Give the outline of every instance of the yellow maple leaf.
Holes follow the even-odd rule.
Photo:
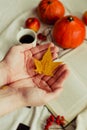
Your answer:
[[[41,74],[42,72],[42,66],[41,61],[40,61],[36,59],[34,59],[34,63],[35,63],[37,69],[35,71]]]
[[[42,59],[43,60],[38,61],[40,60],[34,59],[34,62],[36,67],[35,71],[39,73],[39,74],[43,74],[48,76],[52,76],[53,75],[53,71],[63,62],[53,62],[52,57],[51,51],[50,50],[50,46],[44,55]]]

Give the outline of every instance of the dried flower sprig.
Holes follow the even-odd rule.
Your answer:
[[[47,36],[42,33],[39,33],[37,36],[39,40],[44,41],[48,40],[47,39]]]

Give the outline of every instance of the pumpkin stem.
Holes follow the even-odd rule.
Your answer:
[[[67,18],[68,22],[69,20],[70,22],[74,20],[74,19],[72,16],[68,16]]]
[[[48,1],[48,4],[51,4],[51,1]]]

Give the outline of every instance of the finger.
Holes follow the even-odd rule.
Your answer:
[[[43,76],[42,79],[47,82],[51,77],[52,76]]]
[[[58,58],[58,53],[54,52],[53,54],[52,52],[52,59],[55,60]]]
[[[56,73],[55,71],[54,76],[49,79],[48,79],[47,83],[50,85],[54,84],[59,77],[60,79],[60,75],[61,77],[62,75],[66,69],[66,65],[64,64],[63,64],[58,67],[57,68]]]
[[[54,46],[54,47],[49,48],[51,49],[51,53],[53,58],[53,60],[57,58],[58,56],[58,48]],[[39,53],[33,54],[33,56],[34,58],[41,59],[47,50],[48,49],[41,51],[37,52]]]
[[[37,75],[36,71],[34,70],[36,69],[29,66],[27,67],[27,71],[30,77],[31,78],[36,75]]]
[[[30,61],[32,57],[32,54],[30,50],[24,52],[24,57],[25,63],[27,63],[29,59]]]
[[[32,68],[29,70],[28,68],[28,73],[30,77],[31,78],[37,75],[36,71]]]
[[[24,51],[31,49],[33,47],[32,44],[22,44],[18,46],[22,46],[24,49]]]
[[[44,80],[48,83],[51,79],[52,80],[51,83],[53,83],[55,78],[55,80],[59,77],[55,74],[58,73],[59,76],[61,71],[64,67],[63,66],[65,65],[61,64],[61,66],[60,64],[54,72],[52,77],[50,76],[44,76],[43,79]]]
[[[34,58],[29,58],[27,61],[26,65],[27,71],[30,76],[31,77],[32,77],[37,74],[35,70],[35,65],[33,59]]]
[[[38,74],[35,76],[39,79],[43,79],[44,75],[42,74]]]
[[[33,55],[34,55],[48,49],[48,47],[54,47],[54,44],[53,43],[49,43],[47,44],[39,45],[35,47],[31,48],[31,51]]]
[[[69,71],[67,70],[66,70],[60,75],[61,76],[57,78],[59,79],[55,80],[57,81],[53,83],[51,87],[53,91],[54,90],[56,89],[59,88],[60,85],[61,87],[68,76],[69,75]]]
[[[41,89],[47,91],[48,92],[53,91],[51,89],[46,82],[36,77],[35,78],[34,76],[33,81],[36,85],[37,86]]]

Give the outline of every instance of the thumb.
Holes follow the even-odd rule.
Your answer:
[[[32,44],[21,44],[21,45],[24,49],[24,51],[31,49],[33,47]]]

